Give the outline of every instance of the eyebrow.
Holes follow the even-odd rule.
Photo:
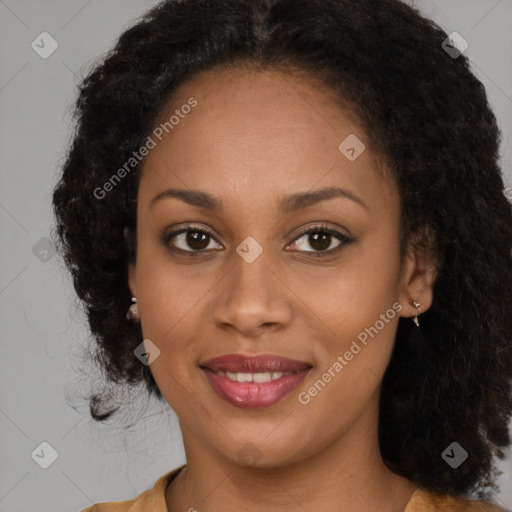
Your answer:
[[[281,212],[288,214],[308,207],[319,202],[335,198],[343,198],[351,200],[368,210],[369,208],[362,199],[350,191],[339,187],[328,187],[322,189],[311,191],[286,195],[278,202],[278,207]],[[167,198],[176,198],[185,202],[190,205],[216,212],[223,213],[223,201],[219,198],[200,190],[169,189],[160,193],[153,198],[149,206],[150,210],[157,202]]]

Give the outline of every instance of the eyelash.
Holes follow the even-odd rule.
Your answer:
[[[304,251],[315,257],[324,257],[336,254],[346,246],[355,241],[355,239],[347,236],[324,225],[319,225],[303,229],[294,239],[292,243],[301,238],[306,234],[325,233],[333,236],[342,243],[335,248],[325,251]],[[190,257],[198,257],[209,251],[203,250],[194,250],[188,251],[174,247],[169,247],[169,242],[177,236],[183,233],[191,232],[204,233],[216,241],[214,235],[208,230],[202,227],[191,225],[187,225],[182,228],[171,233],[165,234],[161,237],[161,242],[170,248],[170,250],[185,253]]]

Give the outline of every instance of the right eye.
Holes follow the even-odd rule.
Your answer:
[[[200,253],[208,249],[209,243],[215,240],[212,234],[208,230],[194,226],[186,226],[172,233],[166,234],[162,237],[162,242],[173,250],[175,249],[179,251],[191,253]],[[187,246],[193,249],[191,250],[187,249]]]

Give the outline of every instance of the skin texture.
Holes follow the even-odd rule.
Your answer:
[[[375,169],[380,157],[373,153],[356,119],[336,104],[330,92],[293,74],[245,69],[215,69],[198,75],[182,86],[160,117],[165,120],[192,96],[199,104],[147,155],[137,194],[137,265],[128,265],[129,286],[138,303],[144,338],[152,341],[161,351],[150,368],[167,402],[179,417],[188,465],[167,489],[168,512],[195,508],[199,511],[234,510],[355,510],[396,512],[404,508],[417,486],[387,469],[379,452],[377,424],[380,383],[390,358],[399,316],[412,317],[418,313],[408,299],[419,301],[423,312],[432,305],[432,261],[417,251],[408,251],[401,268],[399,249],[400,202],[395,187]],[[238,409],[217,397],[197,363],[227,353],[250,355],[269,353],[310,362],[314,367],[300,387],[278,404],[259,410]],[[306,406],[298,402],[296,394],[311,387],[362,332],[399,301],[403,308]],[[283,195],[321,189],[330,186],[345,188],[362,199],[366,207],[346,198],[332,198],[286,215],[276,208]],[[315,249],[298,230],[323,224],[355,240],[331,256],[315,258]],[[169,188],[203,190],[223,200],[225,211],[215,213],[170,197],[149,206],[154,196]],[[212,232],[202,256],[194,258],[171,250],[173,244],[192,253],[183,234],[163,244],[159,238],[189,222]],[[337,147],[351,133],[368,145],[356,161],[349,161]],[[253,237],[264,250],[254,262],[248,264],[235,250],[247,236]],[[240,456],[251,442],[261,457],[245,463]],[[329,250],[344,244],[332,236]]]

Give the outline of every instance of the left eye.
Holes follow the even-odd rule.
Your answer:
[[[309,244],[314,249],[311,251],[305,250],[309,252],[332,253],[337,251],[345,243],[349,243],[350,239],[344,235],[328,228],[314,228],[304,232],[303,232],[301,236],[295,240],[294,244],[301,250]],[[339,242],[333,249],[332,244],[335,238]]]

